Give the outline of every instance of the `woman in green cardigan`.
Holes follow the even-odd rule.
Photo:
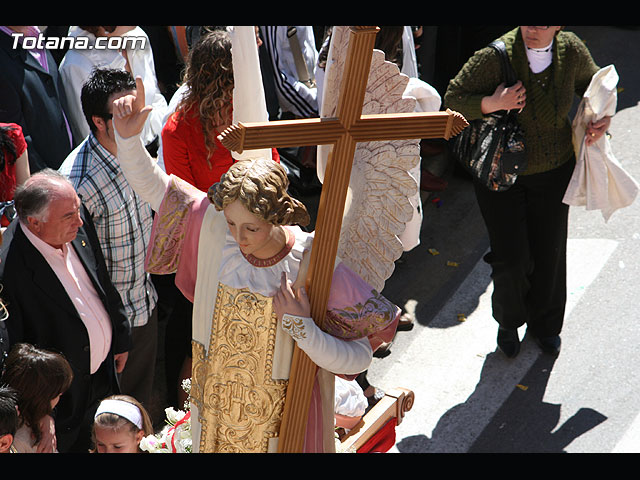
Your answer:
[[[521,348],[517,327],[527,324],[527,334],[534,338],[543,351],[558,354],[560,347],[560,334],[564,318],[566,299],[566,253],[568,222],[568,206],[561,203],[575,164],[570,113],[576,95],[581,97],[599,68],[585,45],[575,34],[565,31],[559,26],[520,26],[502,36],[518,81],[510,87],[504,86],[498,54],[488,46],[476,52],[449,84],[444,100],[446,107],[460,112],[469,120],[480,119],[483,115],[502,110],[519,110],[518,121],[525,132],[527,166],[510,189],[502,192],[494,192],[474,181],[476,196],[489,236],[491,251],[484,259],[491,265],[494,290],[492,297],[493,315],[498,325],[497,346],[509,357],[515,357]],[[588,143],[598,139],[608,128],[611,119],[607,118],[587,128]]]

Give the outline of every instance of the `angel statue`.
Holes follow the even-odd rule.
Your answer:
[[[167,175],[148,154],[139,136],[151,107],[144,105],[144,86],[138,78],[136,92],[114,101],[113,114],[119,161],[129,182],[142,198],[149,202],[156,213],[146,268],[153,273],[175,273],[177,286],[194,305],[193,319],[191,409],[194,452],[276,452],[294,346],[300,347],[319,368],[315,377],[304,442],[304,452],[335,452],[334,425],[334,384],[336,375],[351,379],[369,367],[374,350],[394,337],[400,309],[380,294],[380,281],[370,282],[336,258],[325,321],[320,329],[310,316],[309,302],[303,285],[314,235],[301,229],[310,219],[303,204],[287,194],[288,178],[282,166],[271,160],[271,149],[247,150],[235,155],[236,162],[206,194],[174,176]],[[234,89],[234,121],[266,121],[267,115],[260,77],[253,27],[233,27]],[[395,203],[401,203],[416,192],[404,184],[405,193],[398,194]],[[417,158],[403,166],[405,173],[416,164]],[[367,255],[348,255],[352,258],[371,257],[373,249]],[[413,215],[409,202],[406,221]],[[376,242],[373,233],[365,241]],[[402,219],[396,225],[402,232]]]

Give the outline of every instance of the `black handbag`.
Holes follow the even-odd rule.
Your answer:
[[[493,191],[503,191],[509,188],[515,183],[518,173],[524,171],[527,162],[524,143],[524,133],[517,121],[515,111],[500,111],[470,122],[469,126],[456,136],[451,152],[473,177]],[[516,76],[511,66],[503,41],[494,41],[489,46],[495,49],[499,54],[501,58],[503,76],[506,86],[512,86],[516,81]]]
[[[9,201],[0,201],[0,221],[4,216],[6,219],[8,224],[12,222],[17,215],[13,199]]]

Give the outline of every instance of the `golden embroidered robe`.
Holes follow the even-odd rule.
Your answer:
[[[147,264],[148,271],[155,273],[176,272],[176,283],[183,293],[194,302],[193,334],[192,427],[194,434],[194,450],[201,452],[275,452],[294,345],[292,336],[285,332],[273,313],[271,298],[279,287],[281,273],[286,272],[292,280],[296,278],[305,249],[311,248],[312,236],[297,227],[286,227],[289,241],[279,256],[261,263],[243,255],[229,233],[222,213],[215,210],[204,194],[173,176],[155,221]],[[381,343],[390,341],[395,333],[399,309],[376,292],[342,264],[337,262],[324,331],[347,342],[365,343],[373,352]],[[359,372],[331,372],[319,367],[312,399],[304,451],[331,452],[334,448],[333,423],[333,388],[336,374],[354,375]]]

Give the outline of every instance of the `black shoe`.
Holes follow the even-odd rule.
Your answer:
[[[542,337],[538,337],[534,336],[534,339],[543,352],[556,356],[559,354],[561,346],[561,340],[559,334],[554,336]]]
[[[390,354],[391,352],[391,348],[392,342],[388,342],[390,343],[384,343],[378,347],[374,353],[373,351],[373,356],[377,358],[384,358]]]
[[[520,350],[520,342],[517,329],[507,329],[500,326],[498,330],[497,340],[497,344],[499,349],[509,358],[513,358],[517,356]]]
[[[397,325],[396,331],[409,331],[413,329],[414,325],[412,317],[408,313],[404,313],[400,318]]]

